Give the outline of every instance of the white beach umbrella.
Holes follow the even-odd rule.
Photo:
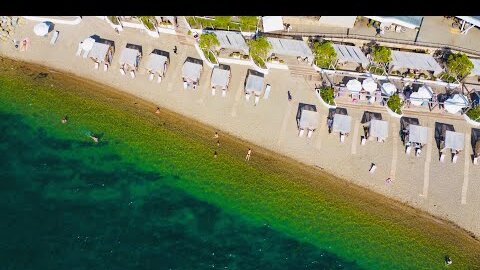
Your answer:
[[[382,93],[387,94],[385,95],[390,96],[394,94],[397,90],[394,84],[388,82],[383,84],[382,85]]]
[[[450,113],[455,114],[459,112],[462,108],[468,107],[468,101],[466,97],[462,95],[458,94],[456,94],[451,98],[447,99],[444,104],[445,110],[449,112]]]
[[[34,33],[39,36],[44,36],[48,34],[50,26],[44,22],[43,22],[35,25],[33,29]]]
[[[90,51],[92,49],[95,42],[95,40],[93,38],[89,37],[90,38],[86,38],[81,45],[82,49],[86,51]]]
[[[368,78],[364,80],[362,84],[363,88],[366,91],[372,93],[377,90],[377,84],[372,78]]]
[[[360,92],[362,88],[361,82],[356,79],[351,79],[353,80],[348,81],[346,85],[347,89],[352,92]]]
[[[428,101],[433,97],[433,92],[431,89],[431,87],[425,85],[421,87],[420,87],[418,91],[411,94],[410,97],[410,101],[412,105],[418,106],[422,105],[423,102]]]

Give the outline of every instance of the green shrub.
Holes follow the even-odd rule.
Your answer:
[[[157,30],[155,29],[156,19],[155,20],[154,16],[140,16],[138,17],[141,21],[146,27],[148,29],[152,31],[153,31]]]
[[[107,17],[113,24],[117,25],[121,24],[120,23],[117,16],[107,16]]]
[[[254,31],[256,30],[259,19],[258,16],[239,16],[240,24],[241,29],[244,31]]]
[[[381,67],[379,67],[375,65],[370,64],[367,68],[367,70],[376,75],[384,75],[385,70]]]
[[[336,57],[337,57],[336,52],[332,45],[332,41],[328,41],[318,42],[318,41],[313,44],[314,49],[315,59],[315,63],[318,67],[322,68],[329,69],[331,64],[335,61]]]
[[[380,64],[385,65],[388,63],[392,60],[391,55],[391,49],[387,47],[376,45],[378,46],[374,46],[372,50],[372,60],[377,63]]]
[[[252,59],[256,65],[264,69],[268,68],[267,67],[263,59],[257,56],[252,54],[252,56],[251,54]]]
[[[212,50],[215,46],[219,46],[220,45],[219,41],[217,37],[214,33],[204,33],[206,34],[202,34],[199,39],[199,47],[203,50]]]
[[[334,105],[335,104],[334,95],[334,89],[331,87],[325,87],[320,89],[320,95],[323,101],[330,105]]]
[[[401,107],[402,109],[403,103],[398,94],[395,94],[391,96],[390,97],[387,102],[387,106],[394,112],[398,114],[402,114]]]
[[[455,76],[446,72],[443,72],[440,76],[440,78],[444,81],[449,83],[453,83],[457,81],[457,80]]]
[[[459,80],[462,79],[470,74],[474,67],[474,66],[470,59],[463,53],[453,53],[448,56],[447,65],[447,67],[448,73],[455,77],[459,79]]]
[[[466,113],[469,118],[475,121],[480,122],[480,106],[476,106],[468,110]]]
[[[265,37],[258,37],[258,38],[248,41],[249,48],[249,52],[254,62],[259,66],[266,69],[265,60],[272,46]]]

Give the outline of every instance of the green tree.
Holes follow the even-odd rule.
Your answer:
[[[397,94],[391,95],[387,102],[387,106],[393,111],[398,114],[400,114],[402,113],[401,109],[403,105],[403,103],[399,95]]]
[[[138,17],[147,28],[148,29],[152,31],[156,30],[154,26],[157,24],[155,17],[153,16],[138,16]]]
[[[315,63],[316,65],[322,68],[329,68],[332,62],[336,59],[337,55],[335,50],[332,45],[332,41],[324,41],[322,42],[315,42],[314,45]]]
[[[462,53],[453,53],[448,56],[447,65],[448,73],[460,80],[469,75],[474,67],[473,63],[471,61],[467,56],[466,54]]]
[[[258,37],[260,38],[253,39],[248,42],[249,46],[249,51],[250,55],[259,57],[263,60],[267,59],[268,53],[272,47],[272,46],[265,37]]]
[[[227,28],[229,25],[231,21],[231,16],[215,16],[215,21],[218,26],[222,28]]]
[[[242,30],[251,31],[256,29],[258,22],[258,17],[256,16],[239,16],[240,24]]]
[[[220,45],[219,41],[217,37],[214,33],[204,33],[206,34],[202,34],[199,39],[199,46],[202,50],[207,51],[208,51],[212,50],[215,46],[219,46]]]
[[[378,46],[378,45],[372,48],[372,57],[373,61],[379,64],[385,65],[388,63],[392,60],[391,55],[391,49],[383,46]]]

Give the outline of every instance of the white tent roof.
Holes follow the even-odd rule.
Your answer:
[[[480,76],[480,59],[476,59],[470,58],[471,62],[473,63],[474,67],[471,73],[471,75],[473,75]]]
[[[318,112],[309,110],[302,109],[301,114],[301,116],[299,122],[299,127],[302,129],[316,129],[318,126],[319,119],[318,118]]]
[[[284,30],[284,28],[282,16],[263,16],[262,18],[263,28],[263,32],[268,32],[279,31]]]
[[[334,116],[332,129],[333,129],[334,132],[338,132],[349,133],[351,130],[351,117],[347,115],[344,115],[336,113]]]
[[[376,137],[382,138],[384,139],[388,137],[388,122],[386,121],[374,119],[372,119],[370,123],[370,129],[369,127],[370,134],[371,136]]]
[[[463,133],[455,132],[447,130],[445,136],[445,148],[449,148],[455,150],[459,150],[457,151],[463,150],[464,146],[464,135]]]
[[[413,143],[417,143],[426,144],[428,139],[428,131],[427,127],[420,126],[418,125],[410,124],[409,127],[409,142]]]
[[[462,108],[468,107],[469,103],[467,97],[464,96],[459,94],[455,94],[454,96],[448,99],[444,102],[444,109],[450,113],[455,114],[459,112]]]
[[[394,84],[388,82],[383,84],[382,83],[381,91],[382,89],[382,93],[387,94],[385,95],[390,96],[394,94],[397,90]]]
[[[244,37],[243,36],[240,32],[224,31],[217,30],[215,31],[207,31],[213,33],[217,36],[221,48],[224,48],[234,50],[240,50],[247,54],[249,53],[249,48],[245,41]]]
[[[297,56],[313,58],[313,54],[311,50],[308,46],[305,41],[301,40],[288,39],[274,38],[268,37],[267,39],[272,46],[272,49],[270,50],[270,54],[274,53],[274,54],[294,56],[297,57]]]
[[[137,56],[141,54],[140,53],[139,50],[130,48],[124,48],[121,54],[119,62],[121,65],[126,64],[135,67],[138,65],[137,60]]]
[[[202,69],[202,65],[188,61],[186,61],[183,66],[182,69],[182,77],[187,80],[189,80],[193,82],[197,82],[199,80]]]
[[[152,72],[155,73],[163,74],[165,72],[164,67],[165,69],[165,65],[168,60],[166,56],[153,53],[150,54],[146,67]]]
[[[392,60],[389,64],[395,68],[408,68],[428,71],[432,71],[436,74],[440,73],[443,69],[441,67],[437,62],[432,56],[428,54],[424,54],[408,52],[396,51],[392,51]]]
[[[378,88],[378,86],[376,82],[371,78],[367,78],[362,82],[362,86],[364,90],[370,93],[371,93],[375,92]]]
[[[423,86],[419,88],[417,92],[413,92],[410,96],[410,101],[413,105],[418,106],[422,105],[423,102],[428,101],[433,97],[433,92],[430,86],[424,85]]]
[[[44,22],[43,22],[36,24],[33,29],[34,33],[39,36],[44,36],[48,34],[49,32],[49,28],[50,28],[48,24]]]
[[[360,92],[362,88],[362,86],[361,82],[356,79],[352,79],[347,82],[346,86],[349,91],[356,92]]]
[[[420,27],[421,23],[423,17],[421,16],[364,16],[366,17],[373,20],[381,22],[394,24],[406,27],[412,29],[414,29]]]
[[[478,27],[480,27],[480,16],[456,16],[457,18],[461,18],[460,19],[472,24]]]
[[[263,88],[263,84],[264,78],[253,74],[248,74],[247,80],[245,88],[246,93],[247,92],[256,92],[254,93],[259,94],[262,92]]]
[[[228,85],[230,77],[230,70],[221,69],[217,67],[215,67],[212,72],[211,81],[211,85],[215,87],[217,86],[226,88]]]
[[[365,55],[361,50],[360,48],[353,46],[336,44],[332,44],[334,49],[335,49],[337,55],[337,59],[342,62],[352,62],[361,64],[365,66],[369,65],[369,61]]]
[[[92,48],[89,53],[88,56],[98,61],[105,61],[110,45],[108,44],[101,43],[95,42],[92,47]]]
[[[353,28],[354,25],[356,21],[357,16],[321,16],[320,20],[320,24],[327,26],[334,27]]]

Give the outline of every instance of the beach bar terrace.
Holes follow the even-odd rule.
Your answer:
[[[224,51],[230,55],[228,56],[234,57],[238,55],[238,58],[240,58],[240,54],[247,55],[249,54],[249,48],[243,36],[240,32],[215,30],[216,31],[209,30],[205,30],[206,33],[212,33],[216,35],[220,44],[221,52]]]
[[[229,84],[231,75],[231,71],[230,66],[222,64],[219,64],[221,65],[215,67],[212,72],[211,79],[212,96],[213,95],[215,95],[216,89],[219,86],[222,90],[222,97],[226,97],[226,92]]]
[[[390,71],[397,71],[401,73],[403,71],[407,71],[411,69],[415,71],[420,75],[421,71],[431,73],[437,77],[443,70],[434,57],[428,54],[415,53],[411,52],[395,51],[395,49],[392,53],[392,60],[390,63]],[[424,74],[427,78],[431,77],[431,74]]]
[[[337,57],[335,63],[331,66],[335,69],[340,64],[341,69],[356,70],[359,65],[363,68],[367,68],[370,62],[360,48],[353,46],[337,44],[331,44],[336,52]],[[349,63],[353,63],[354,67],[351,68],[347,66]]]
[[[135,73],[138,69],[139,63],[141,59],[142,55],[142,48],[140,45],[130,44],[126,44],[126,46],[122,51],[119,62],[121,66],[120,69],[120,73],[125,76],[126,71],[130,71],[131,78],[135,78]]]
[[[196,91],[198,84],[199,86],[199,81],[203,67],[203,61],[199,59],[188,57],[184,63],[182,67],[182,76],[184,84],[184,89],[188,89],[191,84],[194,91],[195,89]]]
[[[271,44],[272,48],[269,52],[270,55],[274,57],[278,55],[290,57],[294,57],[298,61],[305,61],[312,64],[314,58],[313,54],[311,50],[305,41],[301,40],[294,39],[278,38],[268,37],[267,40]]]
[[[167,52],[156,49],[154,49],[150,54],[147,63],[146,67],[148,71],[149,75],[149,80],[151,81],[153,80],[155,75],[157,74],[158,76],[157,82],[160,83],[165,75],[169,62],[169,53]]]
[[[112,62],[114,51],[114,41],[103,39],[97,39],[88,54],[88,55],[95,63],[95,69],[98,69],[100,64],[104,63],[104,71],[107,71]]]

